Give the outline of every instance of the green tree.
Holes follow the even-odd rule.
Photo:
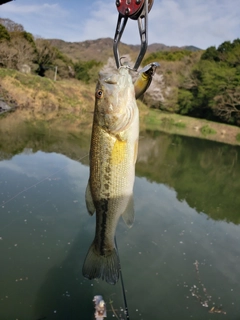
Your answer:
[[[178,99],[179,109],[179,113],[184,114],[190,114],[194,106],[193,99],[194,101],[194,97],[191,91],[185,89],[181,89],[179,90]]]
[[[80,61],[78,62],[74,65],[75,75],[78,80],[81,80],[87,83],[95,76],[91,74],[93,69],[97,69],[96,71],[98,71],[98,68],[101,66],[101,62],[95,61],[96,60],[91,60],[89,61]]]
[[[180,61],[187,57],[194,55],[195,54],[191,51],[187,50],[178,50],[174,51],[160,51],[151,53],[144,59],[143,64],[145,65],[152,62],[157,61]]]
[[[36,58],[35,62],[38,66],[37,73],[41,76],[45,76],[45,71],[54,66],[54,61],[57,55],[57,49],[51,45],[51,43],[47,40],[40,38],[39,38],[35,40],[36,52]]]
[[[232,43],[230,41],[226,41],[224,42],[220,45],[219,46],[217,50],[218,52],[222,53],[226,53],[232,50]]]
[[[35,43],[33,35],[31,33],[24,31],[22,34],[23,38],[27,40],[29,43],[33,44],[34,48],[35,47]]]
[[[0,41],[5,40],[10,40],[10,35],[6,28],[1,24],[0,25]]]
[[[180,112],[199,117],[208,118],[214,120],[240,125],[240,40],[237,39],[232,42],[226,41],[217,48],[213,47],[208,48],[202,55],[201,59],[192,69],[190,76],[194,85],[190,86],[187,86],[185,81],[179,91],[178,100],[179,108]]]
[[[201,59],[203,60],[218,61],[219,61],[218,52],[216,48],[217,47],[212,46],[208,48],[207,48],[205,52],[202,54]]]

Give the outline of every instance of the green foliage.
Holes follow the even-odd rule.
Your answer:
[[[8,69],[0,68],[0,80],[2,77],[2,79],[6,77],[14,77],[16,73],[16,71],[12,69]]]
[[[183,129],[186,128],[186,124],[183,122],[176,122],[174,125],[179,128]]]
[[[22,34],[24,39],[28,40],[27,41],[35,46],[34,38],[32,34],[28,32],[24,31]]]
[[[15,74],[15,79],[17,79],[21,85],[25,86],[26,87],[40,90],[50,92],[55,92],[54,82],[47,78],[38,77],[35,75],[27,75],[19,72]]]
[[[239,209],[240,203],[240,199],[239,195],[240,189],[240,162],[239,164],[240,151],[239,147],[219,143],[215,143],[202,139],[198,139],[161,133],[157,137],[156,132],[144,132],[145,140],[155,135],[154,146],[146,151],[147,158],[137,160],[136,168],[136,175],[146,177],[151,181],[165,184],[176,191],[177,197],[181,201],[185,200],[189,206],[196,209],[199,213],[205,212],[211,218],[215,220],[222,220],[239,224],[240,222],[240,213]]]
[[[71,59],[61,52],[58,48],[54,47],[55,49],[56,59],[58,59],[67,64],[72,65],[73,65],[73,63]]]
[[[221,44],[217,49],[213,46],[208,48],[203,54],[201,58],[201,60],[208,60],[218,62],[224,62],[229,66],[235,67],[239,65],[240,65],[240,39],[236,39],[231,43],[230,41],[226,41]]]
[[[45,76],[45,72],[49,69],[54,68],[54,64],[53,63],[56,57],[57,50],[52,46],[50,42],[44,39],[40,38],[36,39],[35,43],[36,47],[36,58],[34,62],[38,65],[37,74],[43,77]]]
[[[218,61],[219,61],[218,53],[216,49],[216,47],[212,46],[208,48],[207,48],[205,52],[202,54],[201,59],[203,60]]]
[[[178,128],[182,129],[186,128],[186,124],[180,120],[181,121],[175,121],[174,119],[170,118],[163,118],[161,121],[161,125],[164,127],[169,127],[174,126]]]
[[[206,125],[202,127],[201,128],[200,130],[203,135],[216,134],[216,131],[208,126],[209,125]]]
[[[148,55],[148,57],[143,61],[143,65],[156,61],[181,61],[183,58],[188,57],[192,55],[192,52],[188,50],[179,50],[175,51],[160,51],[154,52]]]
[[[184,115],[185,114],[189,114],[190,112],[193,108],[193,97],[194,99],[192,92],[188,91],[185,89],[181,89],[179,92],[178,99],[179,109],[179,113]]]
[[[57,66],[57,79],[64,79],[73,78],[74,76],[74,65],[71,59],[66,55],[61,52],[58,48],[54,47],[52,47],[54,51],[54,55],[50,65],[50,70],[48,70],[44,75],[53,79],[54,78],[55,66]]]
[[[101,64],[102,63],[94,60],[89,60],[91,61],[80,61],[78,62],[74,65],[75,75],[77,79],[85,82],[86,83],[90,83],[88,82],[92,79],[93,75],[91,75],[91,70],[96,67],[98,68],[96,69],[100,68]]]
[[[209,47],[202,55],[200,61],[194,65],[189,76],[191,82],[187,81],[183,82],[179,90],[178,100],[179,110],[180,113],[224,122],[234,124],[240,125],[240,39],[237,39],[232,42],[227,41],[221,44],[217,49],[214,47]]]
[[[21,70],[22,65],[26,64],[31,67],[34,72],[36,71],[38,75],[44,76],[49,75],[52,79],[54,76],[54,72],[56,65],[58,68],[58,79],[74,77],[73,62],[59,50],[53,46],[50,41],[44,39],[38,38],[35,40],[32,34],[24,30],[23,26],[9,19],[0,19],[0,40],[1,44],[0,49],[0,66],[6,68]]]
[[[0,41],[3,40],[10,40],[10,35],[6,28],[1,24],[0,25]]]
[[[240,133],[236,135],[236,139],[239,143],[240,142]]]
[[[227,40],[217,47],[212,46],[203,51],[194,52],[187,50],[163,51],[159,51],[148,54],[143,62],[143,66],[154,61],[160,61],[161,65],[158,70],[164,77],[159,77],[155,76],[152,85],[159,89],[159,95],[145,95],[144,101],[149,106],[170,112],[224,122],[240,126],[240,38],[231,42]],[[15,69],[21,70],[22,65],[26,64],[40,75],[53,79],[56,66],[57,68],[57,80],[74,77],[86,83],[95,82],[97,79],[97,75],[102,64],[96,60],[84,61],[80,60],[75,63],[66,55],[52,45],[52,42],[44,39],[34,39],[31,33],[25,31],[22,25],[17,24],[9,19],[0,19],[0,66],[4,68]]]
[[[151,130],[155,130],[161,128],[167,129],[167,131],[170,130],[170,131],[175,129],[173,128],[180,129],[184,129],[187,127],[186,123],[182,120],[181,116],[176,115],[172,115],[170,118],[168,112],[165,117],[165,113],[160,112],[154,109],[150,109],[147,117],[142,120],[147,126],[147,128]]]

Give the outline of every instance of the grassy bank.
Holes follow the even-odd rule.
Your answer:
[[[94,109],[94,95],[95,85],[94,83],[86,85],[85,83],[72,79],[73,80],[54,81],[47,78],[43,78],[33,75],[26,75],[14,70],[0,69],[0,95],[8,104],[16,103],[18,107],[15,113],[16,119],[12,121],[45,120],[57,123],[65,121],[67,125],[71,124],[77,127],[85,125],[89,127],[91,126],[93,107]],[[158,110],[148,108],[140,101],[138,101],[140,116],[141,130],[155,130],[212,140],[236,145],[240,145],[240,128],[238,127],[175,114],[165,113]]]
[[[87,85],[75,79],[58,81],[54,82],[53,80],[33,75],[26,75],[15,70],[1,69],[0,67],[0,95],[10,106],[13,101],[18,107],[18,109],[28,111],[30,117],[34,117],[47,119],[51,119],[59,116],[71,119],[81,119],[83,120],[88,112],[93,111],[94,101],[94,84]]]
[[[157,130],[174,134],[177,134],[205,139],[226,143],[234,145],[240,145],[240,128],[235,126],[209,121],[202,119],[194,118],[186,116],[182,116],[177,114],[164,113],[154,109],[147,109],[142,106],[140,107],[141,111],[140,113],[141,121],[141,130]]]

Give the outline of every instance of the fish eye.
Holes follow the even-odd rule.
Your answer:
[[[95,98],[99,98],[98,99],[103,97],[103,90],[99,89],[98,91],[97,89],[95,96],[97,97]]]

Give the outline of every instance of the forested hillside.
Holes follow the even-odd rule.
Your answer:
[[[186,50],[170,52],[155,52],[148,55],[144,61],[144,65],[153,61],[158,61],[161,65],[160,71],[163,75],[163,80],[155,83],[155,87],[162,86],[162,98],[156,103],[151,102],[155,107],[160,109],[187,115],[238,125],[240,125],[240,39],[236,39],[232,43],[228,41],[224,42],[217,48],[213,46],[204,51],[191,52]]]
[[[194,65],[187,79],[185,79],[180,88],[178,97],[179,109],[179,113],[186,114],[193,116],[207,118],[230,123],[240,125],[240,39],[237,39],[232,42],[227,41],[221,44],[217,49],[213,46],[208,48],[202,55],[199,62]]]
[[[0,67],[2,68],[15,69],[27,73],[34,73],[40,76],[54,79],[55,70],[57,66],[57,75],[58,79],[76,78],[87,82],[92,76],[95,80],[101,66],[100,62],[94,60],[88,61],[82,61],[78,60],[74,61],[67,55],[63,53],[56,47],[52,45],[51,41],[39,37],[35,37],[30,33],[25,31],[22,25],[16,23],[8,19],[0,19]]]
[[[240,38],[232,42],[226,41],[217,48],[213,46],[204,51],[191,46],[179,48],[175,47],[167,47],[161,44],[151,44],[142,65],[157,61],[160,65],[151,85],[143,99],[147,106],[170,112],[218,121],[240,126]],[[36,37],[24,30],[23,26],[8,19],[0,19],[0,68],[15,69],[25,73],[30,73],[53,79],[57,76],[57,80],[75,78],[86,83],[92,83],[96,82],[99,70],[107,64],[108,58],[113,56],[111,44],[112,39],[100,39],[75,43],[65,42],[61,40],[49,40]],[[120,53],[128,55],[129,59],[135,60],[139,50],[139,46],[121,44]],[[115,68],[114,62],[111,68]]]

